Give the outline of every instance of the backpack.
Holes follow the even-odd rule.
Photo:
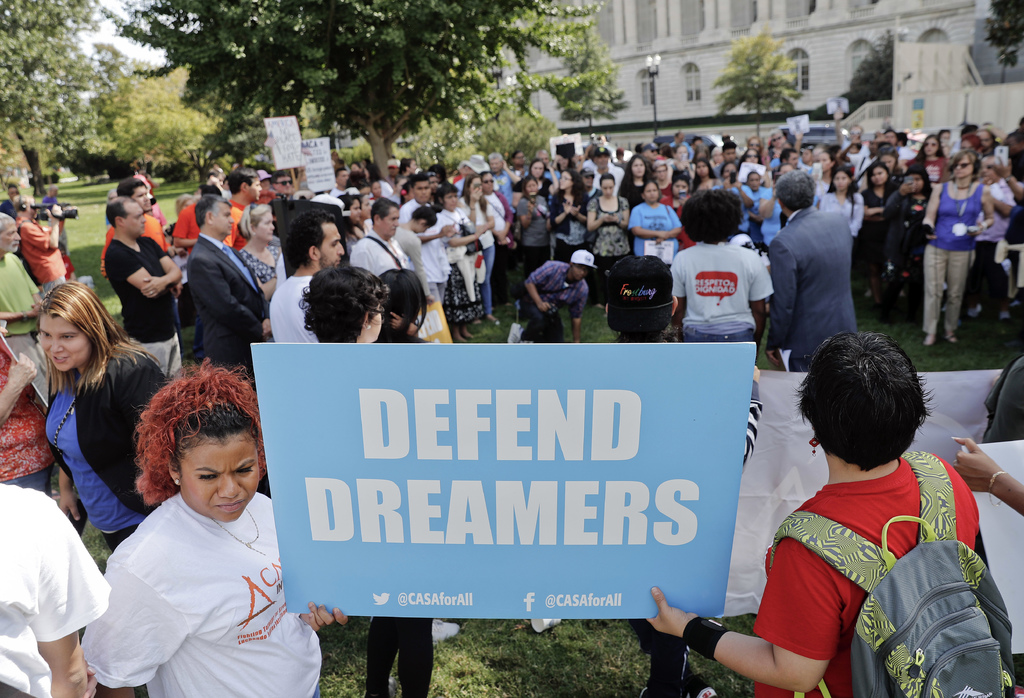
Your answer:
[[[1011,625],[1001,596],[983,561],[968,546],[957,540],[952,484],[941,460],[929,453],[908,453],[903,456],[912,467],[921,491],[921,516],[895,516],[883,526],[881,548],[842,525],[814,513],[797,511],[788,517],[775,535],[771,556],[782,538],[792,537],[868,593],[857,620],[851,651],[853,695],[857,698],[1000,698],[1013,696],[1013,661],[1010,642]],[[918,522],[919,543],[898,561],[886,546],[888,527],[897,522]],[[830,696],[823,681],[818,684],[825,698]]]

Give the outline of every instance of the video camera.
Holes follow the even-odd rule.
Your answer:
[[[46,222],[50,220],[51,213],[56,220],[70,220],[79,218],[79,211],[77,207],[66,203],[59,203],[60,214],[51,211],[52,204],[45,205],[39,204],[32,204],[31,206],[36,212],[35,219],[42,222]]]

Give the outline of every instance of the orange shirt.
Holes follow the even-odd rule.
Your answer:
[[[184,240],[197,240],[200,234],[195,212],[196,204],[191,204],[182,210],[178,217],[173,230],[173,238]],[[187,250],[190,253],[192,249],[190,246]]]
[[[20,221],[18,227],[18,231],[21,238],[21,250],[39,284],[44,284],[59,279],[65,278],[66,270],[59,248],[49,246],[50,234],[32,221]]]
[[[158,220],[149,214],[145,214],[145,228],[143,233],[143,237],[147,237],[154,240],[161,248],[165,253],[168,249],[168,245],[164,234],[163,229]],[[114,236],[114,228],[110,226],[106,234],[105,243],[101,255],[101,272],[106,278],[105,265],[105,254]]]
[[[233,221],[232,229],[230,235],[224,240],[224,244],[232,247],[237,250],[244,248],[248,242],[238,231],[238,225],[247,206],[231,200],[231,214]]]

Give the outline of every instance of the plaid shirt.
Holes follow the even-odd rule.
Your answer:
[[[584,279],[574,284],[567,284],[566,279],[570,264],[557,261],[548,261],[532,273],[526,281],[535,285],[542,300],[557,307],[568,306],[571,318],[582,318],[588,294],[588,285]]]

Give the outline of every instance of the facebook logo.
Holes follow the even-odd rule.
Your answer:
[[[523,600],[526,605],[526,611],[529,612],[532,610],[532,604],[535,598],[534,592],[529,592]]]

